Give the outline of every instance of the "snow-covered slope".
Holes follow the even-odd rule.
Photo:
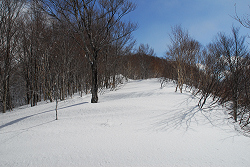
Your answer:
[[[58,112],[59,120],[55,121],[55,103],[42,103],[33,108],[25,106],[5,114],[0,114],[0,166],[37,166],[69,167],[67,166],[96,167],[102,166],[111,167],[123,167],[128,166],[135,167],[159,167],[174,166],[178,167],[193,166],[212,166],[216,167],[221,166],[230,167],[250,165],[250,138],[244,136],[236,132],[233,124],[230,123],[223,108],[218,107],[213,110],[206,109],[201,111],[197,106],[197,99],[189,93],[182,94],[174,92],[175,89],[172,83],[167,84],[162,90],[157,79],[149,79],[151,80],[131,81],[127,83],[119,90],[108,92],[99,96],[100,102],[97,104],[90,104],[90,95],[82,97],[75,96],[74,98],[59,103],[59,110]]]

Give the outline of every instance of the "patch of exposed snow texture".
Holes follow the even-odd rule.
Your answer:
[[[156,167],[176,166],[174,167],[196,166],[233,167],[237,166],[246,167],[250,165],[250,138],[246,137],[235,130],[234,124],[229,122],[228,116],[223,108],[218,106],[214,109],[207,108],[200,110],[197,106],[198,99],[194,97],[189,93],[176,93],[174,84],[170,82],[161,89],[159,79],[148,79],[150,80],[130,81],[125,84],[119,90],[107,92],[99,96],[100,102],[96,104],[90,104],[91,95],[87,95],[83,97],[77,97],[60,102],[58,113],[59,120],[55,121],[55,103],[41,103],[37,106],[33,107],[24,106],[4,114],[0,114],[0,166],[16,166],[20,167],[33,166],[39,167],[45,166],[62,167],[66,166],[77,167],[126,167],[131,166]]]

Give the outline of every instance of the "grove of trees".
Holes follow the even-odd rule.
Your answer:
[[[94,0],[77,0],[73,1],[65,0],[51,0],[47,1],[35,0],[28,1],[22,0],[1,0],[0,7],[0,29],[1,33],[0,40],[1,44],[0,67],[0,110],[4,112],[20,105],[29,104],[34,107],[39,101],[46,100],[50,101],[59,100],[63,100],[71,96],[75,93],[86,94],[91,93],[92,97],[91,102],[95,103],[98,102],[98,90],[105,88],[109,88],[114,89],[120,80],[121,73],[124,77],[130,77],[135,79],[152,77],[160,77],[164,69],[164,60],[154,56],[148,45],[141,44],[139,51],[133,51],[135,42],[131,34],[136,29],[137,25],[133,23],[124,21],[122,17],[131,12],[136,8],[135,4],[127,0],[102,0],[98,1]]]

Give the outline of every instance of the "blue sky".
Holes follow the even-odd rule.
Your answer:
[[[125,19],[138,23],[139,27],[133,34],[134,37],[137,41],[137,46],[141,43],[150,45],[154,49],[156,54],[160,57],[164,56],[167,49],[167,45],[171,44],[170,43],[169,38],[169,33],[171,33],[171,26],[173,26],[181,24],[183,28],[187,29],[190,34],[193,38],[197,40],[204,45],[206,45],[213,40],[218,32],[224,32],[229,34],[233,25],[240,28],[240,24],[231,17],[235,15],[235,3],[237,9],[238,15],[243,16],[243,14],[250,14],[250,9],[248,5],[250,5],[250,0],[133,0],[137,5],[137,9],[128,15]],[[241,35],[245,35],[250,34],[250,29],[248,29],[241,27],[240,30]]]

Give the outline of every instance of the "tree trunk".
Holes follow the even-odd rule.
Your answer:
[[[5,63],[4,64],[4,76],[3,87],[4,85],[3,92],[3,112],[4,114],[7,110],[11,109],[11,103],[9,87],[11,86],[9,84],[10,80],[10,67],[11,69],[10,62],[10,48],[11,50],[10,45],[9,33],[8,31],[7,40],[7,46],[6,55],[4,59]]]
[[[116,86],[116,80],[115,71],[113,75],[112,86],[112,90],[114,90]]]
[[[97,75],[98,77],[97,70],[97,59],[95,58],[92,63],[91,65],[92,73],[92,88],[91,93],[92,91],[92,96],[91,103],[98,103],[98,88]]]
[[[7,109],[7,80],[5,80],[4,83],[4,89],[3,102],[3,113],[5,113]]]
[[[9,67],[8,66],[4,67],[8,69],[6,70],[7,76],[5,76],[4,81],[4,88],[3,103],[3,112],[4,114],[7,110],[11,109],[11,101],[10,97],[9,84],[9,79],[10,81],[9,76],[9,72],[8,74],[9,69],[8,71]]]

